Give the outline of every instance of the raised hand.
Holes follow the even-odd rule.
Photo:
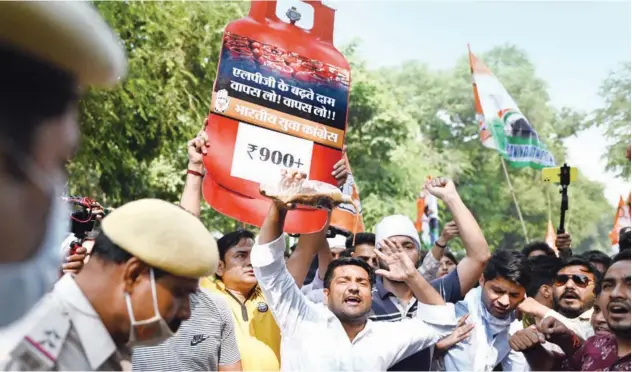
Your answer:
[[[292,197],[301,186],[306,179],[306,174],[296,170],[290,169],[281,169],[280,174],[281,174],[281,178],[276,189],[272,193],[275,195],[271,195],[274,203],[280,209],[290,209],[294,208],[294,200]]]
[[[396,243],[386,238],[379,243],[380,250],[375,249],[376,255],[385,263],[389,270],[380,269],[376,270],[375,273],[393,281],[404,281],[412,277],[417,273],[417,269],[414,263],[408,256],[404,248],[398,243]]]
[[[555,244],[558,249],[570,249],[572,244],[572,240],[571,236],[567,231],[566,233],[562,233],[557,235]]]
[[[199,131],[196,137],[187,142],[187,146],[189,163],[189,169],[190,169],[202,172],[203,168],[203,157],[207,155],[207,149],[210,145],[209,139],[204,129],[206,127],[208,119],[205,119],[203,128]]]
[[[443,178],[433,178],[426,181],[425,188],[429,193],[445,202],[450,199],[458,198],[459,196],[456,190],[454,183],[450,180]]]
[[[347,165],[346,155],[347,147],[348,146],[344,145],[342,151],[342,155],[340,160],[335,164],[333,169],[332,176],[336,179],[338,187],[342,186],[346,183],[349,172]]]
[[[459,235],[459,230],[457,225],[455,221],[449,221],[444,227],[442,231],[441,235],[438,240],[439,244],[443,246],[445,246],[451,240],[455,237]]]

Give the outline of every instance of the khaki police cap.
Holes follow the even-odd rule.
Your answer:
[[[126,204],[116,209],[102,220],[102,232],[113,242],[124,250],[151,266],[167,272],[173,275],[193,278],[208,276],[214,274],[217,268],[219,256],[217,245],[213,237],[200,220],[189,212],[174,204],[159,199],[140,199]]]
[[[53,65],[74,75],[81,85],[110,86],[116,84],[126,74],[127,62],[122,44],[91,4],[81,1],[0,1],[0,44],[7,45]]]

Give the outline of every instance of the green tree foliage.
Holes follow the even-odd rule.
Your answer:
[[[600,93],[605,102],[605,107],[601,109],[596,110],[594,119],[589,124],[605,128],[605,135],[610,143],[610,147],[605,155],[607,162],[607,170],[614,171],[620,177],[629,180],[631,171],[630,162],[626,159],[625,154],[626,148],[630,145],[631,129],[630,125],[631,121],[631,110],[630,91],[631,87],[630,68],[630,62],[628,61],[621,66],[618,70],[611,73],[601,86]]]
[[[415,196],[427,175],[443,175],[453,178],[464,200],[478,219],[492,248],[518,249],[524,245],[524,236],[497,153],[482,146],[478,139],[469,66],[465,53],[452,70],[433,71],[421,63],[412,61],[400,66],[370,71],[350,53],[353,69],[353,84],[348,135],[351,161],[362,195],[366,223],[369,228],[387,214],[404,213],[412,217],[415,213]],[[480,56],[500,79],[561,164],[565,158],[563,139],[575,133],[583,115],[567,109],[557,111],[550,106],[545,82],[538,78],[534,67],[524,52],[513,46],[505,45]],[[554,225],[558,224],[560,198],[555,187],[541,183],[539,172],[531,169],[508,169],[531,239],[543,240],[550,211]],[[571,231],[577,246],[584,249],[607,248],[607,236],[599,228],[604,216],[612,213],[598,184],[582,178],[571,186]],[[443,213],[444,222],[451,217]]]
[[[246,14],[248,4],[228,2],[98,2],[97,7],[121,37],[129,54],[129,76],[120,87],[112,91],[89,91],[81,106],[83,141],[81,150],[70,165],[72,192],[93,197],[112,207],[137,198],[156,197],[177,202],[182,190],[186,160],[185,142],[197,132],[207,112],[224,25]],[[463,198],[481,224],[492,248],[520,248],[524,243],[522,232],[502,170],[498,153],[482,147],[478,140],[468,62],[464,55],[453,68],[437,71],[415,61],[386,69],[371,70],[356,52],[357,43],[353,43],[342,50],[352,65],[352,86],[349,110],[347,141],[350,161],[361,192],[365,222],[370,231],[383,216],[399,213],[415,217],[415,198],[426,177],[442,175],[453,178]],[[561,140],[575,133],[581,115],[570,110],[557,111],[550,106],[545,82],[538,78],[534,67],[523,51],[507,44],[480,56],[496,74],[561,163],[566,155]],[[597,183],[582,179],[571,186],[571,231],[577,246],[583,249],[606,247],[608,227],[601,226],[614,211],[607,204]],[[543,239],[549,215],[547,191],[550,195],[553,222],[558,217],[559,197],[554,187],[540,183],[540,173],[530,169],[510,169],[511,178],[518,197],[531,239]],[[223,217],[204,205],[202,217],[213,230],[226,231],[241,226],[236,221]],[[444,209],[442,217],[446,222],[450,217]]]
[[[224,28],[227,23],[246,14],[248,4],[228,2],[100,2],[94,3],[107,21],[120,36],[127,50],[129,62],[129,74],[121,86],[112,91],[90,90],[82,101],[81,112],[82,147],[70,166],[72,192],[92,196],[109,206],[116,206],[128,201],[144,197],[156,197],[177,202],[182,189],[187,158],[183,144],[197,133],[207,113]],[[205,210],[205,216],[217,226],[229,226],[233,223]]]

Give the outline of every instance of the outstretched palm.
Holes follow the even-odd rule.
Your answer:
[[[386,239],[380,242],[380,246],[381,250],[375,250],[377,255],[387,266],[389,270],[380,269],[376,270],[376,274],[381,275],[389,280],[398,281],[403,281],[411,277],[417,270],[414,264],[400,244],[399,244]]]

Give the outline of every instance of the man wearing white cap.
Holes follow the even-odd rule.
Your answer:
[[[93,85],[104,86],[116,84],[125,74],[126,60],[122,45],[92,6],[87,2],[3,1],[0,5],[0,238],[3,243],[0,249],[0,282],[13,284],[0,286],[0,298],[12,300],[2,302],[0,309],[0,328],[11,324],[26,312],[49,290],[58,277],[60,261],[59,245],[68,233],[69,213],[60,197],[64,191],[66,180],[65,164],[77,148],[79,141],[79,129],[77,121],[78,101],[84,87]]]
[[[461,199],[452,181],[440,178],[436,178],[426,183],[425,188],[428,192],[444,202],[452,214],[458,228],[461,240],[466,249],[466,256],[461,261],[453,272],[430,283],[441,295],[446,302],[455,303],[460,300],[477,282],[490,256],[488,245],[479,226],[471,213]],[[412,291],[405,282],[398,282],[384,277],[377,280],[373,294],[371,319],[375,321],[396,321],[412,317],[417,310],[418,302]],[[387,239],[401,245],[411,260],[419,265],[421,257],[420,253],[421,243],[413,222],[408,217],[401,215],[393,215],[384,218],[376,227],[376,242],[377,250],[381,249],[381,244]],[[402,371],[409,371],[430,370],[431,362],[431,349],[426,349],[407,358],[394,365],[391,370]],[[380,267],[384,269],[386,264],[379,262]]]
[[[115,210],[102,221],[102,232],[96,239],[91,258],[77,275],[67,274],[57,282],[52,292],[38,303],[21,327],[21,338],[12,349],[9,360],[0,366],[4,370],[122,370],[121,363],[128,358],[131,347],[155,345],[169,338],[190,315],[190,295],[199,288],[199,279],[216,271],[219,257],[215,241],[199,219],[183,209],[171,203],[155,199],[145,199],[129,203]]]
[[[328,238],[327,240],[331,254],[333,260],[338,259],[345,252],[346,248],[346,239],[347,239],[344,235],[338,234],[332,238]]]

